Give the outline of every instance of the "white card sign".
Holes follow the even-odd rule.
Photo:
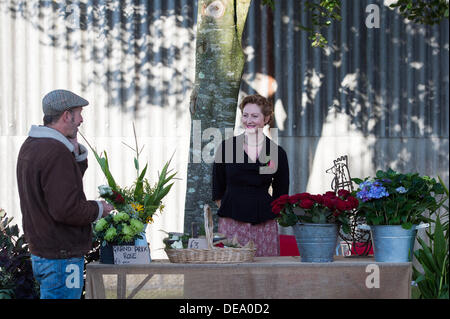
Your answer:
[[[150,254],[148,245],[144,246],[133,246],[113,246],[114,264],[147,264],[151,262]]]
[[[208,247],[207,242],[205,238],[190,238],[188,242],[188,248],[191,249],[208,249]]]

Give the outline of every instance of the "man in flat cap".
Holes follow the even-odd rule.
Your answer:
[[[23,144],[18,155],[17,175],[24,234],[30,249],[34,275],[40,286],[41,299],[80,299],[83,286],[84,255],[92,249],[92,223],[108,214],[114,208],[104,201],[87,200],[84,193],[82,179],[87,167],[87,148],[77,142],[78,127],[83,123],[82,108],[89,104],[85,99],[67,90],[56,90],[47,94],[42,100],[44,126],[32,125],[28,137]]]

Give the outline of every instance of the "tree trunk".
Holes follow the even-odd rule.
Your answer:
[[[244,68],[245,58],[241,45],[242,35],[251,0],[198,0],[195,85],[192,92],[190,107],[191,119],[190,146],[185,207],[185,233],[190,231],[191,221],[203,225],[203,204],[209,204],[214,210],[216,206],[211,200],[211,180],[212,166],[211,161],[214,145],[210,142],[220,143],[222,138],[208,134],[207,128],[215,128],[220,129],[221,137],[225,139],[225,128],[234,128],[237,104],[241,80]]]

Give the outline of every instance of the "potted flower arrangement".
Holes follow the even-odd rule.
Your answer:
[[[113,245],[128,244],[133,244],[137,246],[147,246],[145,232],[147,225],[153,222],[153,216],[159,210],[161,213],[164,208],[162,200],[168,193],[174,183],[167,184],[175,177],[176,173],[170,174],[172,170],[168,170],[172,158],[165,164],[158,178],[158,182],[152,186],[149,181],[144,177],[147,171],[148,163],[141,172],[139,164],[139,155],[142,150],[139,150],[135,133],[136,145],[136,149],[131,148],[137,153],[134,162],[137,178],[131,187],[121,187],[117,184],[110,171],[108,157],[106,151],[99,155],[82,134],[81,134],[91,149],[107,180],[108,185],[98,186],[100,197],[115,207],[116,212],[97,221],[94,228],[94,233],[101,242],[100,250],[102,255],[102,250],[111,250]]]
[[[97,238],[102,241],[100,252],[100,261],[103,263],[107,263],[114,264],[113,251],[113,246],[118,245],[134,245],[136,239],[143,237],[141,233],[144,229],[144,224],[136,217],[138,216],[122,211],[115,210],[109,215],[97,221],[94,228],[94,232]]]
[[[277,215],[276,219],[282,227],[293,226],[302,262],[332,262],[333,260],[338,234],[338,227],[342,227],[342,229],[345,233],[349,233],[349,215],[351,211],[357,207],[359,203],[357,199],[351,195],[349,191],[345,190],[339,190],[337,194],[331,191],[321,194],[315,195],[308,193],[301,193],[290,196],[285,194],[272,202],[272,211]]]
[[[430,220],[426,215],[427,212],[434,212],[438,206],[435,196],[445,193],[443,186],[434,179],[427,176],[420,176],[416,173],[402,174],[390,169],[386,171],[377,171],[375,178],[367,177],[363,180],[357,178],[351,179],[360,186],[353,192],[359,201],[358,211],[365,216],[366,222],[372,234],[375,260],[382,262],[406,262],[411,261],[417,229],[427,227]]]

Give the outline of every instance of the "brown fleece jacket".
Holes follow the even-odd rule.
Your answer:
[[[29,136],[20,149],[17,165],[17,177],[21,209],[23,217],[23,230],[31,253],[44,258],[53,259],[80,257],[84,255],[92,248],[92,224],[98,217],[100,208],[96,201],[87,201],[83,189],[82,177],[87,168],[87,157],[83,160],[77,162],[67,143],[62,142],[58,139],[39,136],[35,137]],[[50,128],[38,127],[45,130]]]

